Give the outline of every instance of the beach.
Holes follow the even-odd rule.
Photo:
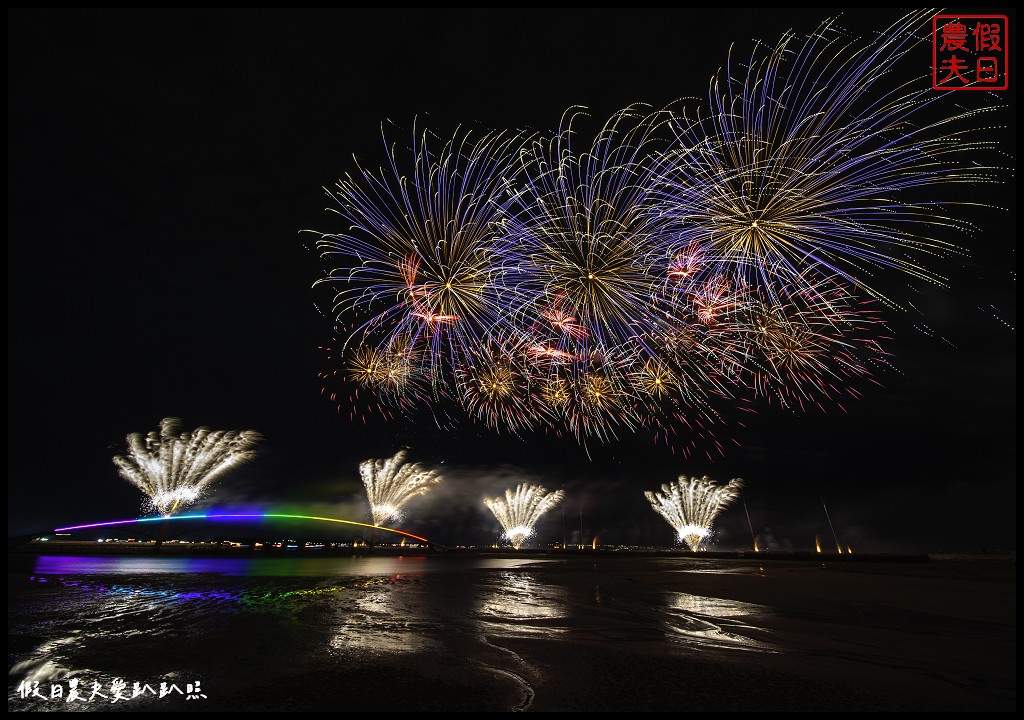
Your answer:
[[[811,559],[630,556],[626,554],[480,555],[253,559],[219,558],[18,556],[9,563],[9,711],[428,711],[447,712],[1012,711],[1016,709],[1015,556],[925,558],[921,561]],[[124,682],[123,699],[66,700],[72,679],[80,687],[99,688],[104,696]],[[158,698],[160,682],[180,689]],[[25,681],[38,682],[37,695],[25,694]],[[60,684],[60,699],[49,697]]]

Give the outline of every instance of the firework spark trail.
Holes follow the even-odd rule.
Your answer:
[[[652,270],[660,261],[666,241],[658,215],[646,212],[653,183],[654,144],[669,115],[635,106],[616,112],[581,153],[573,147],[573,139],[579,132],[574,125],[585,114],[575,107],[566,112],[556,136],[547,141],[536,141],[525,156],[528,180],[522,196],[524,208],[515,219],[511,237],[523,246],[524,262],[517,277],[518,300],[524,301],[523,315],[539,324],[559,313],[573,318],[573,330],[561,324],[566,335],[589,340],[599,350],[613,347],[643,334],[644,328],[660,327],[658,316],[649,311],[650,299],[659,280]]]
[[[564,498],[564,490],[549,492],[541,486],[523,483],[513,489],[506,489],[504,497],[484,500],[484,504],[489,508],[503,528],[503,536],[517,551],[533,535],[535,526],[542,515],[559,504]]]
[[[535,351],[523,344],[522,338],[503,339],[496,337],[473,353],[464,366],[456,371],[455,382],[465,410],[470,417],[476,417],[488,427],[515,433],[530,429],[539,421],[538,408],[531,396],[530,360]]]
[[[800,286],[780,285],[773,295],[751,293],[752,299],[734,320],[733,331],[740,335],[747,362],[742,372],[753,375],[753,388],[757,395],[780,402],[783,406],[804,408],[811,403],[823,409],[826,401],[842,406],[838,396],[845,394],[860,397],[854,380],[871,377],[887,356],[880,342],[886,338],[885,327],[873,302],[857,299],[849,289],[831,277],[819,276],[806,271],[800,275]]]
[[[374,525],[380,526],[389,521],[397,521],[403,517],[401,509],[412,498],[426,493],[442,479],[436,470],[424,468],[420,463],[410,463],[406,461],[408,454],[407,449],[402,449],[389,459],[369,459],[362,462],[359,467],[361,478],[366,491]]]
[[[323,259],[341,263],[317,283],[335,287],[334,312],[338,318],[360,310],[367,316],[349,338],[389,351],[397,344],[433,370],[460,364],[476,344],[489,336],[493,329],[510,325],[502,299],[502,278],[510,262],[508,243],[503,242],[502,227],[517,196],[509,181],[524,139],[512,134],[495,133],[476,138],[464,131],[435,149],[438,140],[426,131],[413,130],[412,171],[407,173],[393,145],[388,148],[388,167],[374,171],[358,166],[357,177],[347,176],[329,194],[347,229],[340,234],[319,233],[318,248]]]
[[[696,552],[711,533],[714,520],[727,505],[738,497],[743,484],[742,479],[736,478],[723,485],[719,485],[708,477],[689,477],[681,475],[677,481],[661,485],[661,492],[645,491],[644,495],[654,510],[664,517],[675,530],[679,542],[685,542],[692,551]]]
[[[823,496],[819,496],[827,519],[835,541],[837,549],[837,554],[842,554],[842,548],[839,543],[838,538]]]
[[[375,401],[383,414],[456,409],[492,430],[572,435],[583,447],[646,429],[685,453],[709,440],[720,451],[730,409],[748,410],[761,401],[803,411],[837,407],[890,366],[883,344],[887,331],[875,306],[902,307],[889,281],[946,283],[932,263],[965,254],[946,237],[962,238],[976,228],[952,212],[962,186],[999,182],[1007,168],[986,163],[996,149],[978,119],[1005,106],[985,98],[971,110],[896,68],[910,65],[931,15],[915,10],[862,43],[828,21],[804,39],[788,33],[776,45],[757,44],[747,57],[731,52],[727,66],[710,82],[709,98],[693,111],[635,105],[614,113],[591,138],[583,132],[583,109],[569,108],[551,137],[496,133],[474,138],[462,131],[446,142],[414,129],[410,169],[392,146],[385,169],[359,169],[329,192],[346,227],[341,233],[317,233],[321,258],[334,264],[319,284],[333,289],[335,322],[342,339],[331,360],[341,365],[321,377],[347,381],[354,417]],[[324,388],[334,402],[342,393]]]
[[[113,458],[120,475],[145,493],[153,509],[166,516],[195,502],[208,488],[212,482],[230,469],[254,457],[254,448],[261,438],[256,431],[214,431],[201,427],[189,433],[182,431],[180,418],[166,418],[161,421],[160,431],[146,434],[134,433],[127,436],[127,453]]]
[[[962,254],[962,250],[939,238],[939,232],[971,230],[971,226],[948,212],[960,199],[948,190],[958,184],[997,183],[1001,170],[976,161],[996,143],[980,140],[979,115],[998,109],[998,104],[974,110],[956,107],[936,120],[925,112],[944,99],[918,78],[894,85],[892,69],[924,42],[914,33],[930,17],[925,10],[906,15],[868,44],[854,42],[828,22],[803,41],[789,33],[774,47],[758,45],[745,63],[731,57],[723,75],[713,78],[710,88],[710,113],[677,118],[678,148],[663,155],[661,212],[680,217],[679,247],[702,245],[711,271],[743,275],[751,286],[771,288],[800,278],[804,268],[812,265],[895,307],[900,303],[884,294],[871,278],[879,268],[943,285],[946,280],[922,262],[928,258]]]

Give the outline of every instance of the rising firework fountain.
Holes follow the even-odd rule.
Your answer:
[[[684,542],[695,553],[710,535],[714,520],[723,508],[738,497],[743,481],[737,477],[722,487],[706,476],[688,478],[682,474],[675,482],[662,485],[661,492],[645,491],[645,495],[654,510],[663,516],[675,530],[679,542]]]
[[[436,470],[424,468],[421,464],[407,462],[408,450],[402,449],[390,458],[364,461],[360,465],[360,474],[365,487],[374,525],[380,526],[389,521],[396,521],[402,518],[401,508],[411,499],[427,492],[442,479]]]
[[[127,453],[113,457],[113,461],[122,477],[145,493],[149,505],[160,514],[166,517],[198,500],[214,480],[225,472],[254,457],[254,447],[261,437],[256,431],[216,431],[201,427],[189,433],[182,431],[180,419],[166,418],[161,422],[160,431],[146,434],[134,433],[127,436]]]
[[[503,536],[517,551],[534,533],[534,527],[542,515],[559,504],[564,498],[564,491],[560,490],[550,493],[540,485],[520,484],[514,490],[506,489],[504,497],[484,500],[484,504],[491,510],[503,528]]]

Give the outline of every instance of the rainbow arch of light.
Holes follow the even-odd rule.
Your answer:
[[[295,514],[275,513],[267,513],[230,513],[216,514],[210,513],[147,517],[68,526],[54,529],[54,533],[95,528],[140,523],[190,519],[221,520],[254,519],[287,519],[310,520],[352,525],[390,532],[418,540],[429,544],[429,539],[396,529],[343,519]]]

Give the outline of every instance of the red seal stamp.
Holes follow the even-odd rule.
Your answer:
[[[1009,88],[1008,67],[1009,44],[1007,15],[963,15],[940,14],[933,17],[932,37],[933,43],[933,61],[932,65],[933,87],[937,90],[1005,90]]]

